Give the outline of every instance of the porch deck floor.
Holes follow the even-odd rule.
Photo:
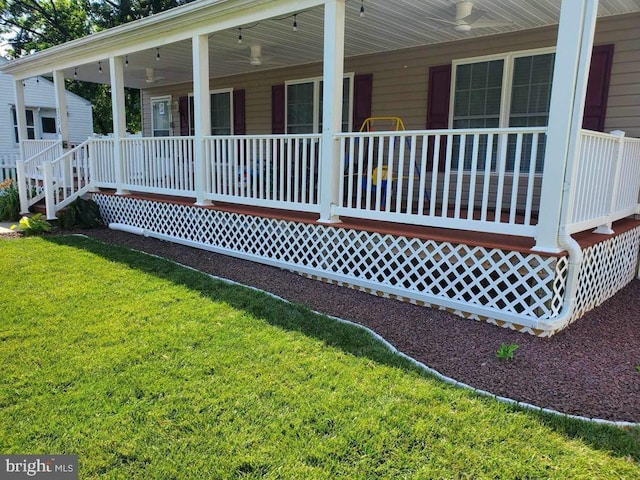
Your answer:
[[[336,227],[416,238],[435,241],[455,243],[522,252],[530,252],[535,243],[533,238],[518,236],[422,226],[340,216],[341,222],[327,225]],[[312,213],[216,202],[212,205],[197,207],[215,210],[312,224],[318,223],[318,214]],[[640,225],[640,220],[629,217],[615,222],[613,226],[614,234],[610,235],[597,234],[590,231],[582,232],[572,235],[583,249],[609,239],[613,236],[619,235]],[[132,192],[123,196],[147,200],[194,206],[196,198],[181,197],[157,194]],[[563,256],[564,252],[556,254],[539,252],[544,256]],[[116,195],[113,190],[101,189],[100,193]]]

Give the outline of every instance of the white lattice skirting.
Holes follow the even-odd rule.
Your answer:
[[[294,271],[313,278],[354,288],[378,295],[447,310],[464,317],[488,322],[541,336],[547,336],[556,332],[548,323],[561,312],[569,262],[566,257],[553,257],[532,253],[525,253],[346,229],[332,225],[308,224],[221,211],[194,206],[97,193],[92,197],[99,205],[105,222],[126,225],[153,237],[267,264]],[[590,273],[583,273],[589,284],[589,289],[579,289],[580,315],[610,296],[634,276],[628,259],[634,248],[637,254],[640,228],[630,233],[599,244],[585,252]],[[629,280],[623,281],[620,274],[621,263],[625,265],[625,279],[630,275]],[[606,258],[607,266],[603,271],[600,258]]]

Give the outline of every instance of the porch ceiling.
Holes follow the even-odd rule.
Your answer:
[[[475,28],[468,32],[456,31],[453,27],[430,17],[454,20],[457,0],[430,0],[426,1],[404,0],[364,0],[365,17],[360,17],[361,2],[357,0],[346,0],[345,56],[350,57],[466,39],[558,24],[561,0],[473,0],[474,9],[485,11],[482,19],[509,23],[502,26]],[[210,58],[210,74],[212,78],[322,61],[323,52],[323,6],[295,11],[303,2],[291,0],[289,12],[279,16],[214,32],[209,36]],[[167,43],[160,40],[149,49],[148,26],[151,22],[143,20],[126,25],[127,33],[135,33],[134,40],[127,45],[128,65],[125,70],[125,85],[134,88],[147,88],[192,81],[191,39]],[[87,42],[78,46],[77,64],[63,63],[65,77],[99,83],[109,83],[108,55],[122,52],[106,52],[101,62],[102,73],[96,60],[96,44]],[[640,12],[640,0],[600,0],[598,16],[606,16]],[[250,47],[258,44],[262,48],[261,65],[250,64]],[[156,15],[154,21],[164,16],[177,18],[180,8],[194,10],[194,3]],[[209,1],[211,8],[242,3],[238,0]],[[92,35],[97,41],[103,36],[106,44],[111,38],[109,30]],[[55,60],[61,49],[55,46],[51,53],[51,64],[56,65]],[[19,74],[22,60],[18,60],[16,68],[9,65],[8,72]],[[294,12],[299,31],[292,29]],[[31,57],[42,58],[48,56],[45,51]],[[238,44],[239,28],[242,28],[242,44]],[[92,58],[89,63],[83,63],[83,58]],[[197,11],[201,17],[207,12]]]

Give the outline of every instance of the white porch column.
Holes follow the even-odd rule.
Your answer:
[[[28,139],[24,93],[24,88],[23,79],[15,80],[15,107],[18,131],[20,155],[17,164],[17,176],[20,204],[20,213],[25,214],[29,212],[28,198],[26,189],[27,185],[26,172],[24,162],[26,160],[25,155],[24,140]]]
[[[196,198],[196,205],[204,205],[212,203],[204,198],[206,184],[205,173],[205,147],[203,137],[211,135],[209,80],[209,58],[208,35],[199,35],[192,38],[192,56],[194,91],[194,124],[195,129],[194,150],[194,163]]]
[[[110,57],[109,59],[113,125],[114,156],[116,183],[116,194],[125,194],[130,192],[123,189],[124,179],[124,175],[123,154],[121,141],[126,135],[126,116],[124,86],[124,63],[122,57]]]
[[[324,7],[324,46],[323,69],[323,107],[319,189],[320,207],[320,215],[319,222],[328,223],[340,222],[339,218],[332,214],[332,205],[338,204],[338,190],[341,179],[339,142],[334,139],[334,135],[340,132],[342,127],[342,90],[344,69],[345,0],[326,0]]]
[[[68,114],[66,98],[65,80],[63,71],[55,70],[53,73],[53,77],[55,90],[56,110],[56,125],[60,138],[63,143],[63,148],[68,147],[69,135],[69,131]]]
[[[562,0],[552,87],[543,180],[541,190],[540,216],[534,251],[557,252],[561,251],[558,239],[561,230],[566,198],[565,192],[574,187],[571,183],[574,164],[578,152],[579,142],[593,42],[598,5],[598,0]]]

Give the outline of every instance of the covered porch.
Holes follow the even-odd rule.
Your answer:
[[[458,2],[404,2],[324,0],[253,2],[229,0],[197,2],[18,60],[3,69],[16,77],[16,105],[20,105],[22,79],[50,72],[61,89],[66,77],[111,83],[114,133],[110,138],[93,138],[70,150],[65,143],[65,104],[59,94],[59,141],[17,163],[24,210],[39,197],[45,197],[49,219],[79,195],[92,191],[110,223],[121,228],[289,268],[310,276],[449,309],[546,336],[560,329],[576,318],[584,251],[571,235],[596,229],[615,245],[614,223],[637,213],[640,188],[640,141],[619,130],[606,133],[583,128],[583,116],[597,17],[638,12],[624,2],[551,2],[546,16],[527,16],[529,6],[496,1]],[[387,126],[360,129],[373,114],[354,97],[357,79],[346,81],[345,59],[411,47],[454,42],[458,39],[532,29],[558,23],[556,43],[552,53],[547,118],[516,124],[503,103],[492,127],[485,111],[482,127],[457,112],[458,100],[427,101],[427,128]],[[311,133],[297,133],[288,102],[280,132],[251,131],[238,119],[248,117],[251,93],[248,86],[229,95],[231,133],[216,131],[212,87],[255,69],[292,69],[319,61],[322,74],[315,84]],[[405,226],[509,236],[531,246],[526,250],[477,245],[464,234],[448,241],[348,227],[352,220]],[[124,87],[146,88],[149,120],[142,137],[130,137],[125,130]],[[635,274],[639,229],[626,223],[621,231],[625,282]],[[268,62],[252,48],[247,62],[235,62],[238,42],[259,39],[266,54],[270,48],[277,66],[262,66]],[[184,82],[191,83],[186,105],[165,94]],[[607,277],[621,265],[615,264],[598,273],[597,290],[611,291]],[[289,92],[274,86],[271,93],[272,126],[280,123],[274,98]],[[210,209],[211,204],[237,205],[254,209],[251,214]],[[460,99],[455,68],[444,81]],[[176,118],[159,113],[165,109],[180,114],[180,136],[174,136]],[[160,199],[158,195],[194,201],[192,206]],[[443,81],[435,68],[429,72],[430,86]],[[311,222],[291,219],[289,212],[302,212]],[[438,20],[453,14],[450,29]],[[26,121],[18,116],[18,129],[24,131]],[[298,36],[303,18],[307,36]],[[283,34],[282,22],[295,26]],[[473,27],[482,17],[488,27]],[[503,67],[513,69],[515,55]],[[445,122],[434,120],[441,109]]]

